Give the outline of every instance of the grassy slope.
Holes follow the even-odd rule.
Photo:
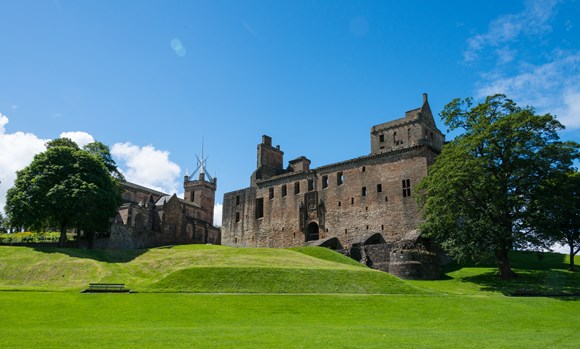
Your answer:
[[[91,282],[122,282],[135,291],[220,292],[299,293],[417,293],[421,291],[406,282],[387,274],[371,270],[336,253],[322,248],[308,248],[297,251],[277,249],[239,249],[220,246],[187,245],[138,251],[111,251],[63,249],[34,249],[23,247],[0,247],[0,289],[63,290],[82,290]]]
[[[410,281],[410,283],[429,292],[441,292],[451,294],[500,294],[509,295],[522,291],[548,295],[561,294],[580,294],[580,272],[568,272],[569,256],[563,254],[553,253],[515,252],[510,255],[510,261],[517,274],[516,278],[510,281],[503,281],[499,279],[496,268],[493,261],[485,262],[479,265],[471,264],[460,265],[452,264],[444,268],[444,279],[434,281]]]
[[[575,298],[505,298],[490,265],[474,267],[449,266],[446,280],[411,282],[420,288],[430,290],[430,294],[364,295],[238,295],[154,293],[122,294],[82,294],[75,292],[0,292],[0,310],[2,347],[69,348],[99,347],[140,348],[267,348],[462,348],[466,347],[489,348],[580,348],[579,318],[580,304]],[[255,284],[275,285],[287,278],[298,278],[293,284],[304,285],[303,291],[311,284],[324,284],[332,273],[352,273],[359,275],[380,275],[327,250],[306,248],[295,251],[260,249],[233,249],[215,246],[181,246],[172,248],[129,252],[68,250],[36,251],[24,248],[0,249],[0,288],[39,288],[62,290],[84,287],[88,281],[124,281],[148,290],[156,286],[191,287],[192,280],[210,277],[226,271],[245,273],[245,287]],[[535,287],[554,286],[555,275],[564,275],[556,284],[577,289],[579,273],[566,273],[563,256],[551,255],[539,262],[533,254],[517,254],[512,260],[520,274],[534,274],[535,278],[520,277],[518,282]],[[298,277],[303,273],[321,273],[315,280]],[[237,278],[233,275],[221,274],[222,278]],[[264,258],[270,260],[269,267],[264,267]]]

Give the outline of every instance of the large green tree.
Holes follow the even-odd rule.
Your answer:
[[[8,230],[7,224],[8,226],[6,218],[2,215],[2,212],[0,212],[0,233],[4,233]]]
[[[101,158],[103,163],[109,172],[116,180],[120,182],[124,182],[125,180],[124,176],[119,170],[110,152],[110,148],[106,145],[97,141],[95,141],[84,146],[83,149],[88,152]]]
[[[423,233],[436,239],[447,253],[459,259],[479,260],[494,255],[497,262],[500,277],[504,279],[515,277],[510,265],[508,253],[515,248],[527,246],[530,242],[532,227],[527,224],[528,206],[534,194],[545,180],[554,173],[568,170],[577,154],[578,144],[570,142],[560,142],[557,132],[564,127],[550,114],[537,115],[532,107],[521,108],[503,94],[486,97],[484,102],[474,106],[471,98],[454,100],[446,105],[441,113],[444,123],[452,130],[461,130],[461,134],[443,147],[441,153],[420,186],[419,202],[423,209],[424,218]]]
[[[14,186],[8,190],[7,196],[6,211],[10,217],[12,225],[34,229],[42,229],[48,227],[57,227],[60,231],[59,246],[64,246],[66,242],[66,231],[71,228],[78,228],[88,231],[98,231],[108,229],[111,217],[115,215],[121,200],[117,181],[111,175],[101,157],[90,152],[81,149],[71,140],[62,138],[48,142],[46,151],[36,155],[31,164],[22,170],[18,171]]]
[[[557,173],[553,176],[544,182],[528,207],[530,224],[534,227],[534,232],[538,240],[548,246],[558,243],[569,247],[569,270],[573,271],[575,266],[574,259],[575,255],[580,251],[580,173],[576,171],[571,171],[563,173]]]

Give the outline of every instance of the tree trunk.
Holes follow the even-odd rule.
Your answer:
[[[501,280],[509,280],[515,277],[517,275],[512,271],[508,257],[508,250],[504,249],[500,250],[496,250],[495,254],[499,272]]]
[[[66,235],[66,225],[63,223],[60,228],[60,235],[58,245],[58,247],[66,247],[67,236]]]

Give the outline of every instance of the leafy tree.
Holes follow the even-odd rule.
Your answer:
[[[529,219],[531,224],[535,227],[534,231],[537,235],[538,240],[545,242],[549,245],[556,243],[563,245],[568,245],[570,261],[569,268],[570,272],[574,270],[574,257],[580,250],[580,173],[575,171],[563,173],[558,173],[554,176],[546,180],[535,196],[529,207],[530,215]]]
[[[8,225],[7,222],[6,218],[2,215],[2,212],[0,212],[0,233],[6,233],[8,227],[6,226]]]
[[[515,248],[522,247],[530,242],[532,229],[527,218],[530,201],[544,180],[554,173],[568,170],[577,154],[578,144],[571,142],[560,142],[557,131],[564,127],[550,114],[536,115],[532,107],[521,108],[503,94],[486,97],[486,101],[473,107],[472,99],[456,99],[446,105],[441,113],[444,122],[451,130],[462,129],[463,133],[444,146],[440,155],[419,187],[419,202],[423,209],[424,221],[422,228],[425,234],[436,239],[449,254],[459,259],[479,260],[493,255],[497,262],[501,279],[509,279],[515,276],[510,265],[508,253]]]
[[[124,182],[125,180],[123,174],[119,171],[117,166],[111,155],[109,147],[101,142],[95,141],[84,146],[83,149],[84,150],[101,158],[102,161],[109,172],[114,178],[120,182]]]
[[[79,147],[76,142],[75,142],[69,138],[63,137],[59,138],[46,142],[46,146],[48,150],[48,148],[57,147],[68,147],[76,149],[79,149]]]
[[[59,246],[64,246],[66,242],[66,230],[74,227],[94,231],[108,228],[110,218],[114,216],[121,202],[119,189],[116,180],[112,178],[101,158],[87,151],[80,149],[74,142],[64,139],[57,139],[47,143],[47,150],[35,156],[31,164],[22,170],[17,172],[17,176],[14,186],[8,190],[7,197],[6,212],[10,216],[12,224],[38,230],[48,227],[58,227],[60,231]]]

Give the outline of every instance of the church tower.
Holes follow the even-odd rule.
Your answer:
[[[199,218],[213,225],[213,220],[215,200],[215,194],[217,187],[217,178],[213,178],[207,171],[206,166],[207,158],[204,158],[203,153],[203,146],[202,149],[202,156],[197,158],[197,169],[190,175],[186,175],[184,178],[184,200],[195,203],[197,205],[202,208],[203,214],[205,216]]]

